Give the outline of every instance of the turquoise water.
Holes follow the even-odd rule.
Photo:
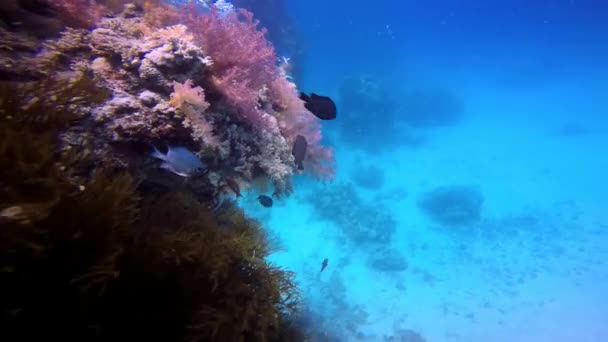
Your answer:
[[[298,35],[297,78],[300,89],[330,95],[338,102],[338,120],[323,124],[329,142],[336,148],[337,172],[335,182],[322,185],[307,178],[296,179],[294,196],[276,202],[271,210],[259,206],[253,193],[240,203],[275,234],[283,247],[271,260],[295,271],[314,323],[328,335],[343,341],[382,341],[406,328],[418,332],[429,341],[549,341],[608,342],[608,223],[608,114],[608,5],[600,1],[338,1],[289,1],[285,8]],[[461,185],[476,189],[483,199],[478,218],[457,226],[436,221],[421,209],[420,201],[436,187]],[[394,223],[394,232],[383,242],[366,242],[349,236],[346,222],[372,222],[379,215]],[[371,109],[344,102],[344,86],[347,80],[368,80],[373,86],[358,94],[376,101]],[[375,266],[390,248],[406,261],[399,271]],[[412,107],[422,115],[447,114],[431,124],[411,115]],[[424,93],[431,99],[422,105],[411,104]],[[360,201],[351,202],[353,193],[345,193],[343,185],[348,184]],[[319,272],[324,257],[330,261],[326,271]]]

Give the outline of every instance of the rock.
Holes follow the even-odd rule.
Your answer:
[[[435,221],[441,224],[454,226],[463,225],[469,225],[477,222],[480,218],[482,205],[484,200],[482,195],[476,187],[459,185],[457,186],[447,186],[439,187],[423,195],[418,202],[418,205],[425,214]]]
[[[162,101],[162,100],[158,94],[148,90],[146,90],[139,94],[139,99],[141,103],[147,107],[151,108],[155,106],[157,104]]]

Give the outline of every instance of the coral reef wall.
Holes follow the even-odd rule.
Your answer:
[[[7,335],[24,340],[55,337],[65,340],[270,341],[303,339],[291,324],[300,302],[292,274],[265,261],[275,244],[258,223],[248,218],[229,198],[257,184],[271,183],[277,195],[291,193],[291,179],[297,172],[291,150],[297,134],[309,140],[304,172],[324,180],[333,177],[333,151],[321,144],[320,125],[298,97],[296,87],[278,65],[278,58],[251,12],[245,11],[198,13],[190,4],[181,9],[161,2],[150,1],[124,4],[120,1],[62,0],[41,1],[38,10],[32,10],[31,1],[15,0],[2,5],[2,19],[0,54],[0,208],[0,326]],[[192,173],[176,172],[180,159],[162,162],[150,157],[156,147],[162,154],[177,146],[200,161],[201,168]],[[11,21],[18,16],[30,19],[20,26]]]

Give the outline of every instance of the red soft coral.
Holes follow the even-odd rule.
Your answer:
[[[279,76],[279,70],[276,64],[277,60],[273,45],[265,38],[266,30],[257,28],[259,22],[253,18],[253,14],[247,10],[241,9],[224,14],[220,14],[214,7],[209,14],[201,15],[191,6],[187,10],[185,16],[186,21],[196,40],[213,60],[212,70],[214,83],[217,88],[225,97],[228,103],[236,109],[238,115],[242,120],[259,128],[267,126],[269,121],[258,105],[260,93],[265,86],[269,84]]]
[[[291,146],[299,134],[305,137],[308,144],[305,162],[305,169],[310,170],[313,175],[319,179],[330,180],[334,179],[334,168],[335,164],[334,160],[333,149],[323,146],[321,142],[322,140],[321,128],[317,118],[305,108],[304,103],[298,96],[295,84],[289,81],[284,76],[278,78],[270,84],[269,94],[275,105],[281,111],[278,117],[278,121],[281,132]]]

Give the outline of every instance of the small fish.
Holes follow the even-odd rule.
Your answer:
[[[303,170],[304,169],[303,162],[305,158],[306,154],[307,146],[307,141],[305,137],[301,135],[297,135],[296,139],[293,146],[292,153],[295,159],[295,162],[299,170]]]
[[[305,107],[318,118],[324,120],[332,120],[336,118],[337,111],[336,106],[333,100],[326,96],[320,96],[314,93],[309,96],[304,93],[301,93],[299,98],[305,102]]]
[[[242,197],[241,193],[240,192],[240,187],[237,181],[232,178],[225,178],[226,182],[229,188],[235,193],[237,197]]]
[[[321,267],[321,271],[319,272],[323,272],[324,270],[328,265],[328,258],[325,258],[322,263]]]
[[[160,167],[183,177],[189,177],[203,170],[205,167],[199,158],[185,147],[168,147],[167,153],[165,155],[153,146],[154,150],[151,155],[151,156],[163,161]]]
[[[273,203],[273,199],[270,197],[266,195],[259,195],[258,198],[259,201],[262,206],[267,207],[272,207]]]

